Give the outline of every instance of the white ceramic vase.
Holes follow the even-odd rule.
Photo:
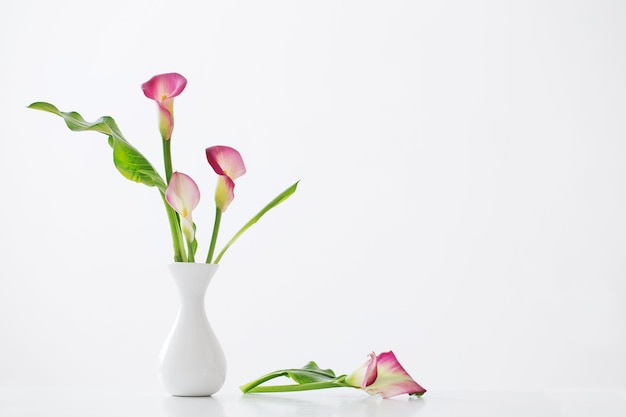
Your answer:
[[[163,386],[168,393],[175,396],[209,396],[217,392],[222,386],[225,380],[226,372],[226,363],[223,351],[207,319],[205,308],[205,296],[207,288],[219,265],[214,264],[192,263],[184,263],[180,262],[168,265],[171,274],[176,284],[180,298],[179,310],[174,324],[159,356],[159,378]]]

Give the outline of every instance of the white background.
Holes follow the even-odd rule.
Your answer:
[[[247,1],[215,2],[27,0],[4,2],[0,8],[1,150],[0,385],[127,385],[159,390],[155,360],[176,314],[178,299],[166,267],[172,256],[166,217],[157,191],[125,180],[114,168],[104,135],[70,132],[59,117],[25,108],[33,101],[50,101],[64,111],[77,110],[90,122],[103,115],[114,116],[126,137],[162,170],[155,104],[144,97],[139,86],[154,74],[176,71],[188,78],[188,88],[175,100],[174,167],[193,176],[204,192],[196,213],[201,254],[206,253],[212,223],[215,176],[204,157],[204,148],[220,143],[238,148],[249,170],[237,183],[236,198],[222,220],[222,242],[277,193],[300,178],[298,193],[248,231],[228,252],[207,296],[207,313],[228,357],[229,372],[223,392],[235,393],[240,384],[274,369],[300,366],[312,359],[343,374],[361,365],[369,351],[393,350],[405,367],[426,389],[613,389],[626,386],[626,216],[626,77],[626,6],[620,1]]]

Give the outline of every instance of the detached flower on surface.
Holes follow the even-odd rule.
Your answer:
[[[400,364],[392,351],[388,351],[376,356],[373,352],[369,354],[369,359],[364,365],[348,376],[344,375],[336,376],[332,370],[319,368],[315,362],[310,362],[302,368],[274,371],[240,387],[242,393],[260,393],[314,390],[327,388],[348,387],[361,389],[372,395],[380,394],[384,398],[405,394],[420,396],[427,391],[415,381],[404,369]],[[278,377],[289,377],[297,384],[283,385],[274,385],[260,386],[264,383]]]
[[[209,163],[218,176],[218,181],[215,194],[215,201],[219,210],[223,213],[234,199],[234,180],[240,177],[246,173],[246,169],[242,158],[239,152],[232,147],[224,146],[214,146],[206,149],[206,156]]]
[[[174,98],[180,94],[184,89],[187,83],[186,78],[177,73],[167,73],[154,76],[142,85],[142,89],[145,96],[157,102],[159,113],[159,127],[161,135],[164,140],[169,140],[172,135],[174,123],[173,114],[173,108]]]
[[[193,242],[195,233],[193,227],[192,211],[197,207],[200,199],[200,192],[198,187],[192,178],[185,174],[180,172],[173,172],[171,179],[166,191],[165,196],[168,203],[180,216],[182,230],[188,242]]]
[[[354,387],[363,389],[370,395],[380,394],[383,398],[387,398],[401,394],[422,395],[427,391],[417,383],[405,370],[398,361],[393,352],[390,351],[379,354],[377,357],[373,352],[369,354],[369,359],[358,369],[346,378],[345,382]]]

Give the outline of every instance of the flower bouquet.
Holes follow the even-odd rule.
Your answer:
[[[146,97],[155,101],[158,108],[158,123],[162,143],[165,178],[161,176],[149,161],[125,139],[113,118],[104,116],[92,123],[86,122],[78,112],[62,112],[53,105],[45,102],[30,103],[29,108],[53,113],[63,118],[68,128],[73,131],[95,131],[108,135],[108,142],[113,150],[113,162],[120,173],[127,179],[152,187],[156,187],[162,198],[167,215],[172,239],[175,262],[194,262],[198,244],[196,238],[196,226],[191,215],[199,202],[200,192],[196,183],[189,175],[179,171],[173,171],[171,144],[174,122],[174,99],[185,89],[187,82],[186,78],[177,73],[155,75],[141,86]],[[296,190],[298,181],[291,185],[272,200],[242,227],[224,246],[215,256],[216,244],[222,216],[234,198],[235,180],[247,172],[241,154],[234,148],[227,146],[211,146],[206,149],[206,157],[209,164],[218,176],[215,194],[215,218],[209,247],[205,262],[218,264],[226,251],[242,234],[270,210],[289,198]]]

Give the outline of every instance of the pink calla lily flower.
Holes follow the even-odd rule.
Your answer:
[[[172,135],[174,123],[173,114],[173,99],[183,91],[187,83],[186,78],[177,73],[167,73],[154,76],[142,85],[142,89],[146,97],[156,101],[158,105],[159,113],[159,127],[161,135],[164,140],[169,140]]]
[[[226,146],[214,146],[206,149],[206,156],[209,163],[219,177],[216,189],[215,198],[217,208],[223,213],[227,208],[234,198],[234,180],[245,174],[246,170],[243,160],[239,152],[233,148]]]
[[[347,377],[345,382],[355,387],[360,388],[372,395],[379,394],[384,398],[388,398],[394,396],[403,394],[422,395],[427,391],[417,383],[405,370],[398,361],[393,352],[390,351],[379,354],[377,357],[373,352],[369,354],[369,359],[358,369]]]
[[[181,227],[185,236],[189,242],[193,242],[195,233],[193,227],[192,211],[197,207],[200,199],[200,193],[197,185],[192,178],[185,174],[178,172],[174,172],[171,177],[170,182],[166,190],[165,197],[169,205],[180,215]]]

